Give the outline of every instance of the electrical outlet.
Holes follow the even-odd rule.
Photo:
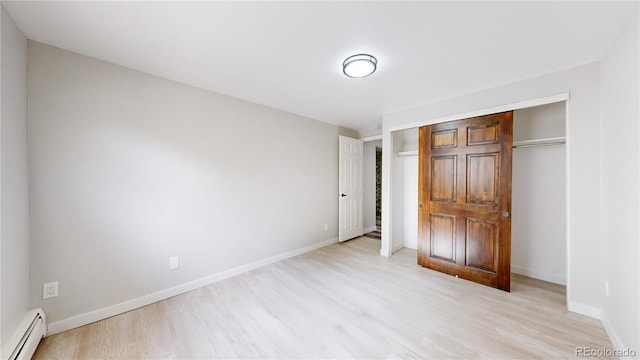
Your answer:
[[[324,231],[328,231],[328,224],[324,224]]]
[[[57,282],[52,282],[43,284],[43,300],[55,297],[59,296],[58,295],[58,282],[56,281]]]
[[[604,288],[605,296],[609,297],[610,295],[609,289],[609,285],[608,281],[605,280],[604,283]]]
[[[169,270],[175,270],[179,268],[179,256],[174,256],[176,257],[170,257],[169,260]]]

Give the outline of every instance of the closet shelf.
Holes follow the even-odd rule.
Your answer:
[[[397,156],[401,157],[404,156],[416,156],[418,155],[418,151],[416,150],[414,151],[405,151],[399,152],[398,151]]]

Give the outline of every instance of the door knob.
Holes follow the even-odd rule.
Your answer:
[[[342,192],[341,197],[343,197],[347,196],[347,195],[343,193]]]
[[[503,211],[501,215],[503,215],[501,216],[505,218],[509,217],[510,213],[507,211]]]

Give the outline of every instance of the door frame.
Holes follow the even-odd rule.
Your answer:
[[[381,222],[382,234],[380,254],[385,257],[390,257],[393,253],[393,241],[392,237],[393,215],[389,210],[393,208],[393,196],[394,180],[392,176],[393,170],[392,151],[394,147],[393,140],[393,133],[398,131],[446,122],[487,115],[502,112],[511,111],[562,102],[566,102],[565,111],[566,156],[565,161],[566,176],[565,185],[567,198],[566,202],[570,205],[569,198],[570,192],[568,187],[570,179],[569,173],[570,143],[571,139],[569,130],[569,105],[570,93],[561,93],[556,95],[482,109],[425,120],[413,123],[390,126],[383,125],[382,144],[383,149],[382,156],[382,217]],[[567,282],[566,293],[570,295],[570,249],[571,245],[569,207],[567,207],[566,216],[566,241],[567,259],[566,276]],[[567,306],[569,299],[567,295]]]

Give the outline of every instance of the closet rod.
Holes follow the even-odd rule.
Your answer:
[[[557,137],[555,138],[539,139],[533,140],[515,141],[513,144],[513,148],[525,148],[530,147],[551,146],[565,144],[567,139],[564,137]]]
[[[513,148],[525,148],[530,147],[551,146],[565,144],[567,139],[564,137],[556,137],[554,138],[538,139],[534,140],[514,141],[513,144]],[[417,156],[419,151],[402,151],[395,154],[399,157],[408,156]]]

